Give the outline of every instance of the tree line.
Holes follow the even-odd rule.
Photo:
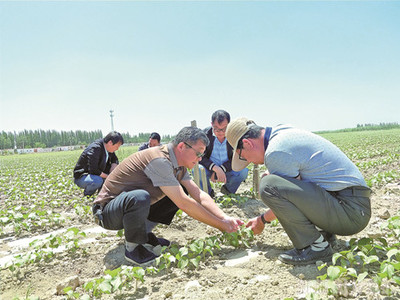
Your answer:
[[[49,148],[66,146],[87,145],[97,139],[105,137],[104,136],[101,130],[91,131],[83,131],[79,130],[75,131],[37,130],[26,130],[18,132],[8,132],[2,131],[0,135],[0,150],[13,149],[15,145],[17,149],[40,148]],[[140,133],[137,135],[132,135],[128,133],[121,133],[125,143],[142,143],[148,141],[150,133]],[[165,135],[161,137],[163,143],[168,142],[173,138],[169,135]]]
[[[374,130],[389,129],[400,128],[400,125],[396,122],[392,122],[388,123],[370,124],[357,124],[357,127],[353,129],[355,130]]]
[[[38,130],[25,130],[17,133],[15,132],[8,132],[2,131],[0,135],[0,150],[13,149],[15,144],[18,149],[39,148],[46,148],[81,145],[87,145],[97,139],[104,137],[104,136],[101,130],[91,131],[84,131],[80,130],[74,131]],[[357,128],[350,128],[331,131],[326,131],[327,132],[342,132],[351,131],[378,130],[400,128],[400,125],[396,122],[392,123],[368,124],[357,124]],[[137,144],[149,141],[148,140],[151,133],[140,133],[137,135],[132,135],[129,133],[121,133],[125,143],[133,143]],[[166,143],[172,140],[174,136],[168,135],[162,135],[162,143]],[[325,131],[321,131],[320,133],[324,133]]]
[[[396,129],[400,128],[400,124],[396,122],[391,122],[389,123],[369,124],[370,123],[364,124],[357,124],[357,127],[353,128],[348,128],[336,130],[323,131],[319,131],[315,133],[320,133],[339,132],[349,132],[360,131],[375,130],[379,130]]]

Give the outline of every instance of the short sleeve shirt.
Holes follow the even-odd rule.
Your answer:
[[[290,127],[290,126],[281,125],[272,129],[269,144],[264,157],[264,162],[269,172],[281,176],[292,177],[296,177],[300,175],[302,180],[308,182],[312,182],[329,191],[336,191],[353,186],[367,186],[363,177],[359,170],[354,164],[339,148],[329,141],[313,133],[303,130]]]
[[[124,160],[117,167],[106,179],[102,188],[97,198],[96,197],[95,203],[105,204],[123,192],[139,189],[146,190],[150,195],[151,204],[153,204],[165,196],[160,187],[163,186],[179,186],[181,181],[191,180],[186,168],[178,165],[177,160],[174,153],[172,144],[167,144],[160,147],[154,147],[137,152],[131,155]]]

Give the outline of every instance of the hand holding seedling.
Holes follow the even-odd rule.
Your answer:
[[[239,219],[233,218],[234,217],[225,216],[223,221],[226,225],[226,229],[222,231],[224,231],[229,233],[236,232],[239,228],[240,226],[244,224],[244,222]]]
[[[250,228],[253,232],[256,235],[260,234],[264,229],[265,226],[261,220],[259,216],[257,217],[250,219],[246,225],[246,229],[247,228],[251,227]]]
[[[274,213],[269,208],[264,214],[262,214],[263,219],[264,217],[264,222],[261,217],[262,216],[259,216],[249,220],[249,221],[246,225],[247,229],[249,226],[250,228],[253,232],[255,235],[259,234],[264,230],[265,224],[266,223],[271,223],[274,219],[275,221],[276,217]]]

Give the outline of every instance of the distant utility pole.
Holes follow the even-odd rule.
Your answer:
[[[17,148],[16,137],[16,133],[14,130],[14,153],[17,153]]]
[[[111,131],[114,131],[113,116],[114,116],[113,113],[115,111],[111,110],[110,110],[111,124]]]

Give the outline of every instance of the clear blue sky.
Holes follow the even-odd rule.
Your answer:
[[[87,130],[102,130],[104,135],[111,130],[109,109],[114,109],[114,127],[116,131],[135,133],[156,131],[163,134],[175,134],[194,119],[202,129],[209,125],[212,112],[218,109],[226,109],[233,119],[244,116],[254,120],[260,125],[274,126],[280,123],[288,123],[312,131],[355,127],[358,123],[400,122],[400,1],[331,1],[327,2],[307,1],[222,1],[218,2],[148,1],[139,2],[135,1],[108,2],[100,1],[40,1],[14,2],[0,2],[0,131],[19,131],[24,129]]]

